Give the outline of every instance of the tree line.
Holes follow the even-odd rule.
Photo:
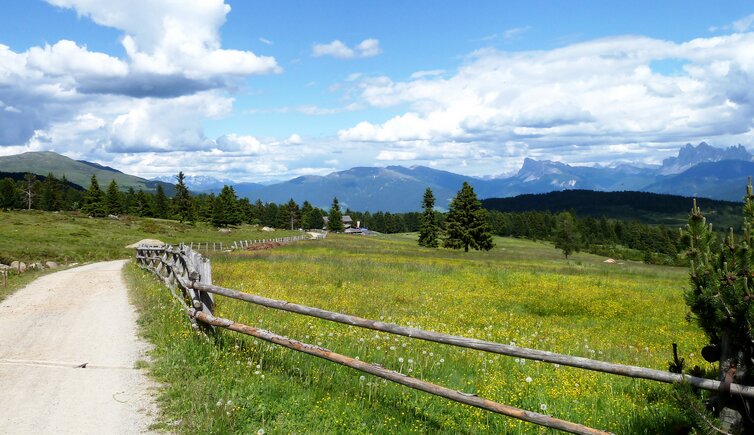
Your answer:
[[[607,218],[579,217],[572,211],[554,213],[547,211],[504,212],[483,209],[470,186],[463,186],[446,214],[436,210],[431,189],[426,190],[422,206],[423,212],[394,213],[388,212],[363,212],[347,209],[342,212],[336,197],[328,211],[305,201],[300,205],[292,199],[282,204],[238,198],[232,186],[226,186],[217,194],[192,194],[186,185],[183,173],[176,175],[175,195],[169,198],[160,184],[153,193],[130,188],[122,191],[113,179],[104,190],[100,187],[96,176],[92,176],[88,190],[50,174],[44,177],[27,174],[19,179],[7,177],[0,180],[0,209],[34,209],[50,211],[78,211],[96,217],[121,214],[179,220],[184,222],[205,221],[217,226],[237,225],[244,223],[288,229],[325,227],[324,218],[328,216],[331,230],[341,230],[341,216],[348,215],[363,228],[382,233],[419,232],[423,246],[434,246],[446,243],[441,235],[450,230],[462,234],[469,225],[476,225],[478,230],[500,236],[552,241],[567,254],[581,250],[602,255],[661,263],[674,264],[686,245],[678,231],[662,225],[653,225]],[[465,222],[458,225],[459,218]]]

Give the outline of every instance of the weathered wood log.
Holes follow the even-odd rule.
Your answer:
[[[605,435],[609,433],[542,414],[491,401],[477,396],[446,388],[436,384],[414,378],[378,365],[365,362],[315,346],[304,343],[275,334],[271,332],[210,315],[201,311],[189,309],[189,315],[205,323],[255,337],[259,339],[330,361],[418,390],[449,399],[453,401],[476,407],[539,425],[572,433],[590,435],[598,434]]]
[[[505,355],[557,364],[634,378],[645,379],[668,383],[687,383],[698,388],[715,391],[719,389],[721,384],[719,381],[641,367],[613,363],[581,357],[570,356],[552,352],[520,347],[481,340],[439,333],[382,322],[263,297],[217,286],[193,283],[194,288],[205,291],[271,308],[305,315],[331,321],[418,339]],[[754,387],[737,384],[731,384],[730,394],[754,398]]]

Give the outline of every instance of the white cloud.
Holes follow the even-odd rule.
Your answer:
[[[754,33],[743,33],[676,43],[642,37],[620,37],[595,40],[546,51],[508,52],[487,49],[476,52],[452,75],[415,74],[409,81],[396,82],[388,77],[368,77],[359,82],[361,100],[366,104],[382,108],[408,106],[410,110],[381,123],[365,121],[339,132],[340,140],[373,143],[389,148],[381,157],[393,159],[416,155],[416,160],[437,159],[437,148],[449,144],[462,149],[473,149],[478,156],[503,158],[517,152],[505,144],[522,143],[532,155],[557,152],[572,161],[597,152],[601,146],[617,144],[642,147],[645,151],[701,138],[723,138],[751,145],[754,108]],[[681,74],[665,75],[655,70],[654,62],[668,59],[684,63]]]
[[[739,32],[745,32],[752,29],[754,25],[754,14],[751,14],[734,22],[731,26],[734,31]]]
[[[159,0],[111,0],[104,2],[93,0],[46,0],[52,5],[75,10],[79,15],[88,17],[98,24],[124,31],[122,42],[135,72],[162,75],[181,75],[194,79],[206,79],[208,75],[244,75],[279,72],[280,68],[273,57],[258,56],[249,51],[229,50],[220,47],[219,28],[224,24],[226,15],[230,12],[230,6],[225,4],[223,0],[187,0],[183,1]]]
[[[266,45],[274,45],[274,43],[270,40],[266,38],[262,37],[258,38],[258,40]]]
[[[379,40],[371,38],[362,41],[353,48],[349,47],[340,40],[335,40],[329,43],[314,43],[311,54],[315,57],[330,56],[335,58],[344,59],[360,58],[371,57],[379,55],[382,51],[380,47]]]

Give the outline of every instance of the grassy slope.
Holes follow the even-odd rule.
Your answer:
[[[580,253],[568,262],[550,245],[514,239],[496,239],[497,248],[488,253],[466,253],[416,248],[414,234],[372,238],[334,236],[324,241],[301,243],[269,251],[213,256],[213,276],[217,284],[270,297],[426,329],[665,370],[675,341],[688,364],[709,367],[698,355],[704,340],[702,333],[684,320],[686,310],[680,293],[686,282],[686,270],[637,264],[607,265],[598,257]],[[144,333],[155,343],[153,372],[166,386],[161,398],[167,421],[179,420],[178,432],[251,433],[261,428],[274,433],[327,433],[462,432],[539,433],[536,427],[388,384],[343,367],[225,332],[212,342],[196,337],[166,291],[134,267],[127,272],[142,306]],[[221,299],[218,305],[219,314],[454,388],[494,400],[621,433],[662,433],[687,419],[677,405],[670,386],[537,363],[380,334]]]
[[[273,233],[259,232],[256,227],[244,226],[234,229],[228,234],[221,233],[212,227],[200,222],[195,225],[181,224],[175,221],[144,218],[132,218],[126,217],[121,220],[101,219],[93,219],[71,213],[54,213],[35,211],[20,211],[6,212],[0,211],[0,263],[7,264],[14,260],[21,260],[28,264],[34,262],[56,261],[65,264],[122,258],[128,258],[134,252],[124,247],[144,238],[157,238],[169,243],[192,242],[215,242],[232,243],[233,240],[266,238],[294,234],[290,231],[277,231]],[[9,276],[10,286],[6,289],[0,289],[0,299],[28,281],[31,274],[19,276],[13,275]]]
[[[52,152],[30,152],[16,155],[0,157],[0,172],[31,172],[45,176],[50,172],[59,177],[65,175],[68,180],[83,187],[88,188],[92,174],[96,174],[100,186],[104,189],[113,179],[117,182],[121,189],[129,187],[151,191],[146,185],[146,180],[132,175],[97,168]]]

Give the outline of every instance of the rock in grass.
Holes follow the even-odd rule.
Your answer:
[[[56,262],[52,261],[48,261],[46,262],[45,263],[45,267],[52,269],[58,268],[59,266],[60,265]]]

